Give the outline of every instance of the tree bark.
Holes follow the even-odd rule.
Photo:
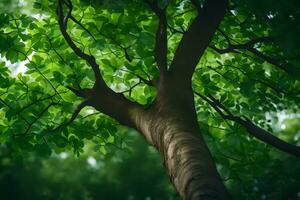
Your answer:
[[[149,143],[153,145],[160,153],[163,159],[166,168],[173,184],[183,200],[203,200],[220,199],[224,200],[231,199],[229,194],[224,185],[216,169],[213,159],[199,130],[194,104],[194,100],[191,86],[189,84],[185,85],[174,84],[172,78],[168,77],[167,80],[162,80],[159,89],[157,98],[152,107],[147,110],[136,110],[133,115],[136,127],[145,137]]]

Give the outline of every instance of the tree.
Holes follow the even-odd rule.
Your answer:
[[[32,15],[19,12],[1,14],[0,23],[4,28],[0,33],[0,53],[8,61],[1,65],[1,142],[9,144],[17,152],[36,150],[43,155],[51,155],[51,149],[58,151],[71,148],[79,155],[86,139],[92,140],[98,145],[101,152],[106,153],[106,144],[122,144],[122,136],[124,129],[119,124],[138,130],[160,153],[166,169],[177,191],[183,199],[232,199],[225,188],[206,143],[209,139],[212,144],[210,148],[224,157],[226,151],[231,151],[245,159],[249,159],[252,150],[262,149],[264,156],[272,158],[268,148],[251,137],[299,158],[300,148],[295,144],[300,141],[293,135],[281,135],[272,133],[276,121],[275,114],[283,110],[287,113],[299,113],[299,38],[299,12],[297,8],[298,2],[270,2],[213,0],[207,1],[156,1],[152,0],[138,1],[119,0],[115,1],[99,1],[91,4],[84,1],[59,0],[55,2],[39,0],[34,3],[35,12],[40,14]],[[10,75],[7,65],[21,61],[26,62],[27,72],[14,77]]]

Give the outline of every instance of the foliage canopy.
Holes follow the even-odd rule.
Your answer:
[[[245,120],[250,120],[259,127],[292,144],[300,145],[299,115],[300,95],[300,22],[299,1],[258,1],[242,0],[230,2],[225,16],[215,34],[212,41],[199,62],[193,76],[193,89],[195,93],[196,109],[201,130],[216,161],[218,169],[230,189],[240,195],[244,195],[243,199],[251,198],[282,199],[296,199],[300,189],[292,186],[300,185],[299,161],[249,136]],[[77,96],[75,91],[93,87],[95,80],[93,71],[86,61],[78,57],[66,42],[61,32],[57,18],[57,1],[37,0],[33,2],[29,1],[21,1],[19,9],[8,9],[10,12],[3,12],[4,8],[0,3],[0,53],[1,57],[0,70],[0,142],[10,148],[15,156],[34,151],[40,156],[49,157],[53,151],[58,153],[70,150],[78,155],[82,153],[86,141],[93,141],[96,151],[109,155],[110,147],[127,148],[125,139],[128,129],[122,126],[115,120],[90,107],[81,108],[82,98]],[[69,19],[67,30],[75,44],[85,53],[94,56],[99,65],[104,80],[111,89],[146,107],[151,105],[156,96],[156,85],[159,75],[154,53],[158,18],[145,2],[136,0],[98,1],[93,2],[73,0],[72,18]],[[170,64],[182,35],[187,31],[197,13],[196,4],[202,5],[203,1],[175,1],[159,1],[159,7],[169,6],[166,11],[168,44],[167,63]],[[260,181],[254,178],[260,174],[270,174],[285,168],[290,165],[291,171],[284,177],[279,177],[273,185],[279,184],[278,193],[269,188],[267,193],[260,194]],[[75,120],[70,120],[76,111],[78,115]],[[282,187],[283,182],[288,183],[289,188]],[[233,120],[233,116],[245,121]],[[245,190],[245,194],[236,192]]]

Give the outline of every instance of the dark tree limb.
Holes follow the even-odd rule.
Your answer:
[[[184,34],[185,32],[182,26],[181,29],[182,30],[179,30],[175,28],[168,24],[168,27],[172,34],[169,38],[174,34],[176,33],[180,34]]]
[[[201,12],[201,5],[199,1],[197,0],[191,0],[191,2],[197,10],[199,12]]]
[[[166,14],[165,11],[166,8],[163,9],[159,7],[157,0],[145,0],[145,1],[149,6],[152,11],[156,14],[159,19],[159,21],[156,33],[155,50],[154,48],[155,59],[161,74],[162,75],[166,72],[168,67],[167,64],[167,52],[168,48],[167,35],[167,27],[168,27]]]
[[[69,46],[74,52],[76,55],[83,59],[92,67],[95,77],[95,86],[100,88],[107,87],[106,84],[103,79],[100,71],[99,66],[96,62],[96,60],[94,56],[86,54],[78,47],[76,45],[73,41],[70,36],[67,32],[67,24],[68,20],[71,16],[72,8],[73,7],[70,1],[68,1],[68,11],[66,15],[64,15],[63,2],[65,1],[61,0],[58,0],[57,13],[59,25],[60,29],[65,40]]]
[[[219,101],[212,96],[207,97],[197,92],[194,92],[195,94],[204,100],[209,104],[220,114],[223,119],[233,121],[243,126],[247,130],[249,134],[262,141],[280,150],[298,157],[300,157],[300,147],[286,142],[273,135],[273,134],[265,130],[254,124],[251,120],[244,116],[242,117],[237,116],[233,114]]]
[[[67,86],[67,88],[73,92],[76,96],[81,97],[85,99],[86,99],[92,95],[92,91],[93,92],[91,88],[87,88],[81,89],[83,88],[77,89],[76,89],[70,86]]]
[[[194,20],[182,38],[175,53],[174,58],[172,62],[170,67],[170,71],[180,80],[186,80],[190,81],[195,68],[203,54],[206,49],[211,41],[214,34],[220,22],[224,17],[227,5],[227,0],[206,0],[202,8],[198,8],[199,12],[198,16]]]
[[[265,54],[252,47],[252,48],[247,49],[248,51],[252,53],[256,56],[262,60],[263,60],[275,66],[288,73],[290,73],[290,72],[286,63],[282,62],[281,62],[275,58]]]
[[[70,121],[72,122],[76,117],[80,111],[83,107],[88,105],[93,107],[99,111],[117,120],[122,124],[130,127],[135,128],[135,116],[136,110],[143,110],[143,107],[137,103],[132,102],[127,99],[121,94],[115,92],[107,86],[102,76],[98,65],[94,56],[87,54],[78,47],[67,32],[67,24],[68,20],[72,18],[71,16],[73,7],[71,1],[72,0],[63,1],[65,0],[57,0],[57,13],[59,26],[62,34],[65,40],[69,46],[77,56],[86,61],[91,67],[94,73],[95,77],[95,83],[93,89],[76,89],[71,87],[67,87],[76,95],[85,99],[81,105],[76,110],[73,116]],[[67,7],[68,10],[65,16],[64,12],[64,7]]]
[[[215,45],[210,45],[209,47],[217,52],[221,54],[233,52],[237,52],[234,50],[249,50],[249,51],[255,47],[253,46],[259,43],[269,43],[273,41],[272,37],[263,37],[255,38],[245,43],[241,44],[232,44],[229,37],[222,31],[221,34],[226,38],[228,45],[228,47],[224,49],[220,49],[214,46]]]

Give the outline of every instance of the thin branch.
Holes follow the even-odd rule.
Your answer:
[[[16,134],[15,136],[25,135],[28,134],[28,133],[34,124],[35,123],[39,120],[41,119],[45,112],[47,112],[50,107],[56,105],[58,105],[58,103],[52,102],[50,104],[43,109],[35,119],[31,122],[27,128],[24,133],[20,134]]]
[[[95,42],[96,40],[96,39],[90,31],[84,26],[83,25],[80,21],[77,20],[74,16],[70,15],[70,19],[75,23],[78,25],[92,37]]]
[[[142,80],[141,82],[141,78],[138,82],[133,85],[128,89],[120,93],[122,93],[123,94],[128,92],[130,97],[131,97],[132,91],[134,88],[141,84]]]
[[[174,33],[182,34],[186,33],[185,32],[182,26],[181,29],[183,30],[179,30],[173,27],[169,24],[168,23],[168,28],[169,28],[172,34],[169,38],[171,38],[172,35],[174,35]]]
[[[63,123],[54,129],[53,132],[57,131],[58,130],[71,124],[77,117],[82,109],[87,106],[89,102],[87,101],[89,100],[84,100],[86,101],[81,102],[76,108],[73,113],[70,119],[67,121]]]
[[[118,70],[123,71],[131,74],[135,76],[139,79],[144,83],[149,86],[154,87],[158,85],[158,81],[156,80],[150,80],[143,77],[129,70],[120,69]]]
[[[280,150],[293,155],[300,157],[300,147],[286,142],[273,135],[273,134],[265,130],[254,124],[251,120],[244,116],[242,117],[237,116],[233,114],[219,101],[209,94],[209,98],[206,97],[197,92],[194,91],[195,94],[204,100],[208,103],[220,114],[223,119],[233,121],[241,125],[246,128],[247,132],[256,138]],[[222,112],[223,109],[226,113]]]
[[[23,117],[21,113],[18,112],[12,107],[1,98],[0,99],[0,103],[1,103],[16,113],[16,115],[20,117],[23,121],[25,121],[27,125],[30,125],[29,121],[25,118]]]
[[[224,38],[225,38],[229,46],[230,44],[231,46],[231,38],[226,34],[225,34],[224,30],[223,32],[220,28],[216,29],[218,30],[218,33],[219,31]]]
[[[50,80],[41,72],[35,64],[31,65],[36,69],[34,70],[38,70],[37,71],[46,81],[47,82],[49,83],[52,88],[55,92],[57,94],[60,96],[59,93],[54,86]],[[24,56],[29,63],[33,63],[32,62],[29,58],[27,54],[23,52],[16,49],[12,49],[15,51],[23,55],[24,55]]]
[[[110,40],[117,46],[124,51],[124,57],[125,57],[127,61],[132,62],[132,61],[134,58],[133,56],[129,55],[128,50],[130,46],[126,47],[125,47],[119,42],[114,38],[111,36],[109,36],[100,31],[98,27],[96,26],[93,27],[97,30],[98,34],[99,34],[103,37]],[[114,54],[114,53],[112,50],[111,52]]]
[[[287,67],[286,63],[281,62],[274,58],[261,52],[256,49],[252,47],[252,48],[247,49],[247,50],[255,55],[262,60],[263,60],[275,66],[288,73],[290,72],[288,68]]]
[[[236,50],[245,50],[252,53],[253,54],[260,59],[265,61],[275,66],[288,73],[289,73],[289,71],[286,65],[286,63],[278,61],[278,60],[270,56],[265,54],[258,50],[254,47],[256,44],[263,43],[268,43],[273,42],[273,38],[271,37],[265,36],[267,37],[263,37],[255,38],[245,43],[241,44],[234,44],[228,43],[229,45],[228,47],[224,49],[220,49],[212,45],[208,46],[215,51],[220,54],[229,53],[240,53]],[[227,35],[224,33],[223,33],[223,34]]]
[[[57,95],[56,93],[54,94],[43,98],[37,99],[37,100],[30,103],[26,105],[19,110],[18,109],[18,113],[20,113],[32,106],[38,103],[39,102],[49,99],[51,99]]]
[[[195,8],[191,8],[191,9],[186,10],[180,13],[173,15],[172,18],[180,17],[181,16],[186,14],[186,13],[195,11]]]
[[[63,63],[66,63],[64,59],[58,52],[54,47],[50,37],[46,34],[45,34],[49,42],[51,50],[52,48],[53,50],[57,56],[61,59]]]
[[[222,31],[220,29],[218,30],[222,32],[220,33],[225,37],[228,42],[228,47],[224,49],[220,49],[212,45],[208,46],[217,52],[221,54],[233,52],[237,52],[234,50],[247,50],[249,51],[254,48],[255,45],[261,43],[269,43],[273,41],[273,38],[268,36],[255,38],[246,42],[242,44],[232,44],[230,40],[231,40],[228,35],[224,34],[226,33]]]
[[[247,72],[240,68],[233,65],[228,64],[226,65],[221,64],[223,63],[219,63],[221,67],[222,66],[228,66],[232,68],[237,69],[239,71],[246,77],[263,85],[271,89],[275,92],[279,94],[283,94],[287,96],[296,100],[298,99],[295,93],[291,92],[293,91],[286,90],[276,86],[276,83],[275,83],[270,80],[263,80],[255,78],[249,77],[247,73]],[[217,70],[216,70],[217,74],[218,73]]]

